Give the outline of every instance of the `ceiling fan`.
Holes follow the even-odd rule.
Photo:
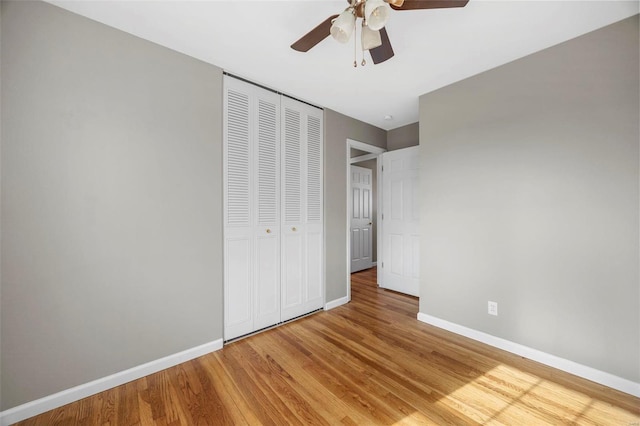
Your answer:
[[[349,6],[340,14],[332,15],[291,45],[292,49],[302,52],[306,52],[330,35],[339,42],[344,43],[348,42],[355,29],[357,17],[362,19],[362,30],[361,35],[362,49],[370,52],[374,64],[378,64],[395,56],[385,27],[390,9],[399,10],[410,10],[444,8],[463,7],[467,4],[469,0],[347,0]],[[358,65],[354,59],[354,66]],[[364,58],[361,65],[365,64]]]

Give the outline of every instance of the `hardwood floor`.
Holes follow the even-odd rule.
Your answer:
[[[24,421],[21,425],[81,424],[86,425],[111,424],[115,425],[312,424],[372,425],[377,424],[484,424],[529,425],[557,424],[640,425],[640,399],[447,332],[417,321],[417,298],[379,289],[373,269],[352,275],[352,302],[327,312],[322,312],[227,345],[221,350]]]

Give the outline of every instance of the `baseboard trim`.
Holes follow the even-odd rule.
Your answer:
[[[15,407],[0,413],[0,425],[4,426],[12,424],[81,399],[154,373],[218,350],[223,347],[223,340],[219,339],[214,341],[177,353],[89,382]]]
[[[420,321],[495,347],[518,355],[589,380],[634,396],[640,397],[640,384],[591,367],[587,366],[504,339],[432,316],[422,313],[418,313],[417,318]]]
[[[330,310],[347,303],[351,300],[349,296],[345,296],[345,297],[340,298],[326,303],[324,308],[325,310],[326,311]]]

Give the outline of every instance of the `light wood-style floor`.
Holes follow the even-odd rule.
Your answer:
[[[418,302],[415,298],[379,289],[376,284],[375,268],[352,275],[352,302],[330,311],[318,313],[228,345],[221,350],[24,421],[23,425],[81,424],[85,425],[117,425],[310,424],[383,425],[402,424],[490,424],[523,425],[563,424],[640,425],[640,399],[610,389],[416,321]]]

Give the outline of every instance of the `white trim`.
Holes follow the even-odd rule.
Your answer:
[[[382,148],[362,142],[347,138],[347,145],[352,148],[374,154],[381,154],[387,151],[385,148]],[[350,156],[350,150],[349,152],[349,158]]]
[[[363,155],[356,157],[351,157],[350,160],[350,164],[353,164],[377,158],[380,154],[365,154],[367,155]]]
[[[326,192],[327,186],[325,182],[326,176],[325,168],[326,164],[325,158],[326,154],[326,125],[327,121],[325,108],[322,112],[323,125],[322,126],[323,133],[322,144],[322,160],[323,164],[322,169],[322,241],[323,245],[322,252],[323,256],[322,257],[322,302],[325,306],[326,310],[327,290],[327,228],[326,224],[327,212],[326,210],[328,197]]]
[[[372,267],[377,267],[377,261],[373,261],[375,262],[372,262]]]
[[[349,302],[350,300],[349,296],[344,296],[344,297],[337,299],[331,301],[326,303],[324,309],[326,311],[330,310],[345,304]]]
[[[116,373],[36,400],[26,403],[4,411],[0,412],[0,425],[4,426],[18,422],[70,403],[157,372],[204,355],[222,349],[224,340],[219,339],[214,341],[180,352]]]
[[[377,212],[376,233],[377,231],[376,267],[377,269],[379,263],[381,267],[377,271],[377,286],[384,287],[382,267],[384,263],[384,242],[382,237],[384,230],[384,223],[382,219],[382,212],[384,208],[383,187],[383,167],[384,156],[380,155],[376,161],[377,175]]]
[[[420,321],[472,339],[535,361],[620,391],[640,398],[640,384],[621,377],[550,354],[479,331],[419,312],[416,318]]]
[[[347,207],[346,212],[346,254],[347,252],[346,264],[347,302],[351,300],[351,283],[350,279],[351,273],[351,258],[350,235],[350,224],[351,212],[350,195],[351,180],[350,175],[351,161],[351,148],[367,152],[371,154],[375,154],[376,168],[380,170],[379,162],[377,157],[381,154],[388,151],[386,149],[351,139],[347,138],[346,141],[346,180],[345,184],[347,189],[346,192],[346,203]],[[378,196],[378,204],[377,209],[379,218],[380,204],[381,197]],[[378,253],[380,253],[380,240],[378,237]],[[381,175],[378,172],[378,183]],[[334,301],[327,303],[329,307]],[[380,225],[380,221],[378,221],[378,228]]]

